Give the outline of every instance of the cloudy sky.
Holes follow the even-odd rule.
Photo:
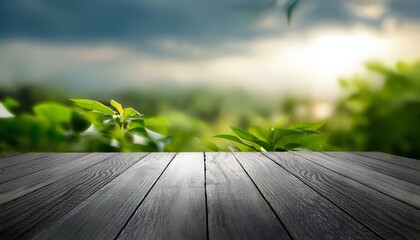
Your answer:
[[[73,89],[131,89],[154,86],[187,86],[204,84],[219,88],[237,87],[266,94],[302,93],[321,98],[335,98],[338,92],[337,80],[339,76],[350,76],[356,73],[363,73],[363,62],[377,59],[390,64],[399,59],[410,60],[420,58],[420,0],[303,0],[297,7],[291,23],[288,28],[284,7],[287,0],[81,0],[14,0],[0,2],[0,86],[12,86],[20,82],[38,82]]]

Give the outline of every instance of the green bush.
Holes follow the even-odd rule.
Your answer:
[[[97,101],[85,99],[71,99],[75,103],[74,107],[67,106],[62,104],[51,102],[38,103],[33,108],[33,114],[23,113],[13,117],[0,119],[0,139],[0,152],[51,151],[120,151],[124,152],[137,151],[164,151],[171,138],[162,135],[149,129],[145,125],[145,120],[139,112],[132,108],[123,108],[119,103],[112,100],[111,104],[116,111],[109,107]],[[16,101],[9,100],[4,101],[4,105],[9,108],[17,105]]]
[[[264,127],[255,125],[251,126],[247,131],[234,127],[230,128],[236,135],[226,134],[219,134],[214,137],[226,139],[237,144],[229,146],[230,150],[235,151],[286,151],[309,150],[322,150],[326,145],[328,135],[319,131],[324,123],[311,123],[307,122],[293,123],[286,125],[289,119],[285,118],[274,124],[266,124]],[[214,143],[203,141],[202,143],[212,150],[217,151],[222,150]]]
[[[350,79],[345,79],[341,80],[341,84],[344,91],[344,96],[339,102],[335,114],[329,122],[328,128],[331,133],[331,141],[336,145],[341,147],[346,150],[355,151],[381,151],[420,159],[420,61],[412,64],[401,62],[394,68],[387,67],[378,63],[369,63],[367,67],[371,74],[364,77],[356,76]]]

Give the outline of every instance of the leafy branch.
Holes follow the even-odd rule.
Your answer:
[[[85,99],[71,99],[74,103],[76,105],[82,108],[80,111],[84,116],[92,125],[96,132],[100,133],[103,137],[111,141],[113,146],[118,148],[122,151],[164,151],[166,145],[170,142],[171,138],[162,135],[145,127],[145,121],[142,114],[130,107],[124,109],[121,104],[113,100],[110,103],[115,110],[97,101]]]
[[[293,123],[286,126],[287,118],[284,118],[275,124],[267,127],[255,126],[257,125],[252,126],[246,131],[232,126],[231,129],[234,134],[221,134],[214,136],[217,138],[225,139],[235,143],[236,145],[229,146],[232,151],[285,151],[308,150],[321,150],[325,145],[328,139],[328,135],[318,130],[325,124],[323,123],[311,123],[307,122]],[[221,150],[214,143],[208,142],[201,142],[207,147],[213,150]]]

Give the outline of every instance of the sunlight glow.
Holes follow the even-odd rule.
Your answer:
[[[341,74],[346,74],[357,69],[360,64],[368,60],[373,56],[377,56],[384,47],[384,41],[376,36],[363,33],[354,33],[352,34],[339,34],[321,35],[313,40],[306,49],[308,57],[312,60],[314,70],[319,71],[327,76],[333,75],[338,76]]]
[[[387,0],[372,0],[368,1],[364,0],[352,0],[347,2],[347,6],[352,13],[357,16],[363,17],[369,19],[377,19],[384,15],[387,11]]]
[[[120,45],[106,44],[96,46],[70,45],[61,44],[49,45],[30,41],[12,42],[0,44],[0,75],[5,83],[13,84],[15,78],[44,81],[64,75],[68,85],[111,89],[123,88],[126,86],[141,87],[160,82],[188,85],[203,84],[223,88],[241,88],[266,95],[279,95],[295,94],[330,100],[336,99],[340,90],[337,79],[343,76],[350,76],[356,73],[364,73],[364,62],[378,59],[385,63],[391,63],[397,60],[418,57],[420,53],[417,48],[420,38],[418,25],[410,26],[401,25],[393,19],[386,19],[383,23],[383,32],[364,27],[356,27],[344,29],[331,26],[304,33],[275,36],[234,43],[229,42],[216,47],[227,50],[218,52],[213,49],[187,43],[167,42],[161,43],[164,50],[173,49],[175,56],[179,55],[187,57],[177,57],[153,55],[139,49],[133,50]],[[191,52],[192,57],[188,57]]]

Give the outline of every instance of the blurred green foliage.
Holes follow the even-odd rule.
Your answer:
[[[58,103],[52,102],[44,102],[36,104],[33,108],[33,114],[23,113],[12,117],[4,118],[0,118],[0,136],[2,140],[0,143],[0,151],[5,152],[24,151],[120,151],[124,152],[143,151],[164,151],[166,146],[170,141],[170,137],[166,137],[147,128],[145,124],[145,120],[139,112],[132,108],[124,108],[117,102],[112,100],[111,104],[117,111],[97,101],[85,99],[71,99],[77,107],[72,107]],[[18,102],[8,97],[3,103],[6,108],[12,111],[13,107],[18,106]]]
[[[371,63],[367,65],[369,73],[340,80],[343,91],[342,97],[335,103],[335,110],[329,118],[316,118],[313,114],[320,103],[326,103],[300,96],[281,96],[277,98],[246,93],[238,89],[224,90],[214,90],[202,87],[191,88],[135,89],[129,91],[93,94],[56,92],[52,88],[36,86],[25,86],[14,89],[0,89],[0,97],[2,104],[16,117],[10,118],[0,118],[0,152],[27,151],[209,151],[232,150],[251,151],[319,150],[368,151],[381,151],[420,159],[420,62],[408,63],[400,62],[394,67],[387,67],[378,63]],[[112,98],[132,108],[124,108],[114,101],[109,106],[90,100],[75,100],[76,105],[70,106],[67,99],[70,94],[81,98],[92,97],[104,102]],[[273,124],[273,119],[281,119],[285,116],[289,116],[289,124]],[[298,123],[298,122],[327,122],[323,126]],[[140,109],[150,117],[145,118],[133,109]],[[235,134],[220,135],[231,131]]]
[[[209,150],[196,140],[199,139],[210,139],[218,133],[227,131],[229,125],[234,125],[245,129],[258,117],[266,118],[277,111],[278,101],[264,96],[253,95],[237,89],[223,91],[200,87],[190,88],[179,88],[175,87],[154,89],[140,89],[118,92],[106,93],[102,92],[89,94],[78,92],[64,93],[60,92],[61,96],[56,96],[52,88],[37,86],[25,86],[12,89],[0,89],[0,100],[4,105],[9,96],[17,99],[20,104],[10,109],[15,116],[26,115],[34,115],[33,108],[38,104],[44,102],[52,102],[67,106],[69,94],[80,98],[93,97],[105,103],[110,98],[117,99],[124,105],[132,106],[136,109],[139,109],[150,117],[144,119],[146,127],[151,130],[173,138],[165,147],[165,151],[202,151]],[[59,149],[49,143],[43,148],[28,148],[21,145],[16,145],[8,150],[3,149],[3,151],[29,151],[104,151],[119,150],[109,146],[109,144],[99,144],[105,141],[103,137],[99,139],[90,136],[83,138],[84,142],[93,141],[98,143],[96,147],[71,146]],[[1,127],[5,134],[11,134],[2,125]],[[25,138],[24,133],[19,136]],[[46,138],[44,135],[39,138]],[[223,145],[223,141],[218,143]],[[87,144],[94,146],[96,144]]]
[[[412,63],[399,62],[395,68],[387,67],[379,63],[370,63],[366,65],[371,74],[362,77],[358,76],[348,79],[342,79],[340,82],[344,92],[344,97],[338,102],[336,110],[328,125],[328,129],[331,133],[331,142],[345,150],[358,151],[381,151],[420,159],[420,61]]]
[[[14,117],[4,118],[0,118],[0,139],[0,151],[5,152],[24,151],[55,151],[82,150],[75,144],[81,137],[81,133],[88,125],[86,121],[82,120],[77,112],[66,106],[58,103],[48,102],[44,102],[36,105],[33,109],[33,114],[25,113],[19,114]],[[15,101],[10,100],[4,102],[5,107],[12,111],[10,103]]]
[[[302,122],[292,123],[287,125],[288,118],[283,118],[275,124],[266,123],[263,126],[253,125],[249,127],[248,131],[233,127],[230,128],[236,135],[224,134],[215,135],[215,137],[226,139],[234,142],[237,144],[229,147],[231,151],[282,151],[313,150],[323,150],[328,138],[328,135],[319,131],[324,123],[316,123]],[[202,143],[214,150],[220,150],[217,145],[206,142]]]

